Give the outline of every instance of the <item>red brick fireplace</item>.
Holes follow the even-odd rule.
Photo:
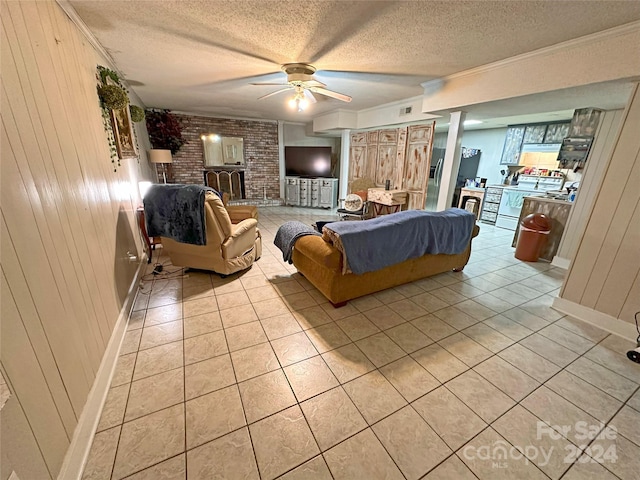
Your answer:
[[[242,137],[244,141],[244,186],[246,199],[280,199],[280,191],[278,149],[278,124],[274,121],[258,121],[217,118],[178,114],[174,114],[179,120],[183,127],[182,134],[186,142],[177,154],[173,155],[172,174],[173,182],[184,184],[204,184],[204,168],[203,145],[200,136],[204,134],[214,133],[221,136]]]

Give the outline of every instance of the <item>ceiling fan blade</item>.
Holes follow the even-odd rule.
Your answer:
[[[303,92],[304,95],[307,100],[311,103],[317,103],[317,100],[310,90],[306,89],[304,89]]]
[[[280,83],[266,82],[259,83],[257,82],[253,82],[249,84],[252,85],[256,85],[279,86],[284,86],[289,84],[285,82],[286,83],[278,82]]]
[[[306,82],[305,83],[306,87],[326,87],[326,84],[323,83],[319,81],[314,77],[312,77],[312,79]]]
[[[311,87],[308,89],[312,92],[327,96],[333,98],[346,102],[352,102],[352,97],[320,87]]]
[[[269,97],[283,92],[291,89],[293,87],[285,87],[287,88],[280,89],[278,90],[262,96],[257,99],[259,100],[264,99]]]

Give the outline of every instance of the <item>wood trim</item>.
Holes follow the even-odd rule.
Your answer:
[[[635,342],[637,333],[634,325],[619,319],[568,300],[562,298],[556,297],[553,302],[552,307],[557,310],[579,320],[602,329],[626,339]]]

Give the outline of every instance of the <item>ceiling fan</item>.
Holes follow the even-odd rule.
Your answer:
[[[306,107],[307,102],[315,103],[318,101],[313,94],[318,94],[333,98],[346,102],[351,102],[352,97],[327,89],[326,85],[314,78],[313,75],[316,71],[315,67],[309,64],[303,63],[290,63],[282,65],[282,69],[287,75],[287,79],[286,83],[251,83],[251,85],[258,85],[285,86],[286,87],[259,97],[258,100],[264,99],[277,94],[290,90],[295,90],[295,95],[289,102],[291,107],[296,108],[300,111]]]

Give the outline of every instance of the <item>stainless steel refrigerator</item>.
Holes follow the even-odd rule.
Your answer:
[[[439,192],[441,185],[442,172],[444,163],[445,149],[441,148],[433,148],[432,157],[432,163],[430,170],[425,209],[431,211],[437,210],[437,204]],[[481,153],[478,149],[477,154],[470,156],[462,155],[456,183],[456,191],[459,192],[459,188],[464,187],[466,179],[475,179],[477,174]],[[457,206],[457,198],[454,193],[454,202]]]

